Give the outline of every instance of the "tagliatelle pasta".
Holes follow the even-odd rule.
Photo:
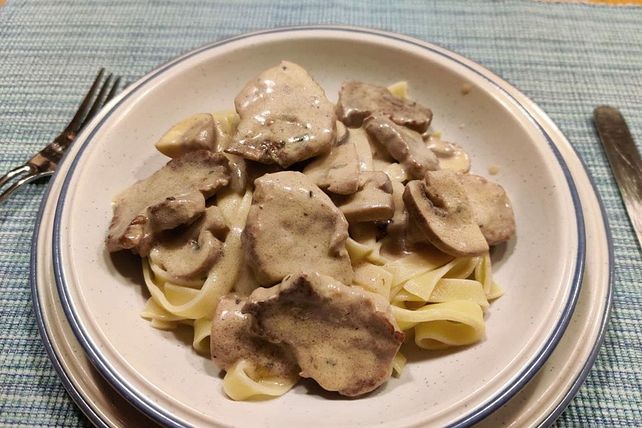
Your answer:
[[[493,281],[489,254],[480,257],[454,258],[433,248],[407,254],[393,260],[381,255],[381,242],[377,242],[373,229],[362,228],[346,241],[346,248],[350,256],[355,274],[352,284],[383,296],[391,302],[394,316],[403,330],[412,331],[415,343],[421,348],[435,350],[449,347],[470,345],[483,339],[484,331],[483,311],[487,309],[491,300],[501,296],[502,291]],[[224,244],[224,258],[203,281],[181,281],[173,278],[155,262],[153,254],[142,262],[145,282],[151,295],[141,315],[150,321],[153,327],[161,329],[173,329],[180,325],[190,325],[194,331],[193,347],[202,354],[209,354],[209,339],[212,314],[217,298],[233,290],[245,295],[258,286],[243,261],[244,256],[240,239],[251,200],[251,191],[241,195],[231,191],[226,191],[218,196],[217,203],[230,230]],[[283,394],[295,384],[296,380],[281,378],[261,378],[248,361],[242,360],[226,373],[224,380],[224,391],[234,400],[262,399]],[[399,375],[407,361],[400,351],[393,361],[394,374]],[[406,180],[404,173],[392,166],[385,170],[393,181]]]
[[[394,355],[391,366],[394,376],[400,376],[407,361],[399,347],[403,336],[398,330],[406,332],[406,345],[431,350],[470,345],[483,340],[485,333],[484,313],[489,309],[491,301],[501,296],[504,291],[493,281],[490,253],[476,253],[470,257],[456,257],[425,243],[412,243],[401,252],[391,251],[392,235],[381,236],[381,224],[366,222],[351,224],[345,246],[353,274],[350,286],[358,287],[382,297],[391,306],[386,305],[391,324],[397,323],[399,340],[389,356]],[[230,185],[219,190],[209,204],[215,204],[226,229],[225,236],[220,238],[220,254],[211,268],[195,277],[173,275],[163,262],[157,247],[152,247],[148,257],[141,258],[145,284],[150,295],[141,314],[155,328],[168,331],[184,325],[193,330],[193,348],[203,355],[210,354],[210,339],[218,300],[230,293],[245,297],[260,286],[248,261],[242,237],[253,201],[253,186],[247,183],[248,177],[239,177],[240,188]],[[227,367],[223,383],[224,392],[233,400],[261,400],[282,395],[296,384],[298,376],[278,375],[246,358],[240,358]],[[406,182],[412,179],[407,166],[376,153],[362,127],[354,143],[360,173],[384,172],[399,204]],[[239,116],[234,112],[212,113],[226,139],[218,142],[226,148],[239,123]],[[387,89],[398,98],[407,98],[407,82],[398,82]],[[162,149],[170,152],[180,149],[174,140],[163,142]],[[228,162],[244,162],[240,156],[231,155]],[[200,245],[194,238],[191,245]]]
[[[492,282],[490,259],[488,253],[482,257],[456,258],[432,250],[424,252],[412,253],[380,266],[361,261],[355,268],[357,285],[364,286],[365,281],[360,278],[359,272],[372,272],[368,277],[373,284],[386,283],[391,288],[382,292],[388,293],[392,308],[393,314],[402,330],[413,330],[416,345],[425,349],[442,349],[452,346],[470,345],[483,339],[485,330],[483,313],[489,306],[489,301],[501,295],[499,287]],[[368,245],[356,242],[362,246],[362,252],[366,254]],[[379,290],[384,287],[365,286],[373,291]],[[484,282],[488,285],[488,293],[484,288]],[[390,278],[389,282],[380,278]]]
[[[423,253],[413,253],[382,265],[377,263],[388,259],[378,254],[375,259],[377,265],[366,258],[376,250],[370,246],[351,239],[352,243],[348,245],[353,262],[355,274],[353,284],[386,297],[393,305],[393,313],[402,328],[411,329],[422,323],[420,341],[430,336],[430,325],[441,332],[433,334],[430,349],[470,344],[483,338],[483,311],[489,307],[489,301],[501,296],[502,291],[492,280],[490,273],[490,257],[454,258],[440,266],[449,256],[432,251]],[[162,276],[155,276],[154,272],[161,271],[159,267],[153,268],[149,260],[143,260],[144,279],[152,296],[141,315],[145,318],[152,320],[157,328],[170,329],[186,321],[193,322],[196,344],[204,341],[210,333],[204,328],[211,319],[206,316],[199,317],[205,294],[215,292],[198,290],[189,285],[182,286],[169,282],[164,282]],[[459,323],[468,325],[471,330],[456,327],[446,328],[436,321],[447,321],[451,324]],[[213,285],[216,279],[211,279],[209,287],[213,290],[222,290],[225,286]],[[445,340],[440,347],[436,345],[440,337]],[[212,304],[210,315],[216,304]],[[202,345],[199,350],[207,351]],[[241,259],[242,254],[234,253]],[[201,326],[197,334],[197,326]]]
[[[231,398],[235,400],[258,400],[283,395],[295,385],[298,379],[275,378],[263,377],[256,373],[255,369],[248,360],[241,359],[234,364],[226,373],[223,383],[223,387],[226,394]]]

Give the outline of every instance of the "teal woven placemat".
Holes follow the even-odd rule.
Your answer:
[[[300,2],[272,1],[98,1],[81,3],[69,1],[9,1],[0,11],[0,172],[22,162],[61,129],[73,113],[90,77],[102,66],[133,80],[157,65],[201,44],[245,32],[272,27],[308,24],[347,24],[371,27],[408,34],[443,46],[481,63],[521,89],[552,117],[584,159],[604,201],[614,237],[616,265],[614,307],[606,338],[595,365],[583,387],[556,424],[560,426],[642,426],[642,296],[642,263],[639,249],[589,117],[595,105],[608,103],[621,108],[638,142],[642,142],[642,8],[557,4],[530,2],[450,2],[400,1],[392,2],[333,0]],[[32,312],[28,279],[30,242],[43,185],[30,185],[0,209],[0,425],[51,426],[82,426],[87,424],[62,387],[43,349]]]

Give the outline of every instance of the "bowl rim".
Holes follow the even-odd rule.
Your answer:
[[[527,384],[548,358],[561,338],[569,323],[576,305],[583,279],[586,243],[583,211],[575,183],[566,162],[545,128],[531,112],[514,94],[527,99],[521,92],[507,82],[484,67],[460,55],[439,46],[411,37],[395,33],[353,26],[313,25],[276,28],[247,33],[203,45],[157,67],[142,77],[107,105],[79,137],[80,146],[71,162],[61,188],[55,211],[53,238],[52,242],[54,277],[63,308],[72,330],[93,365],[118,393],[153,420],[170,427],[185,427],[187,423],[139,392],[135,386],[129,384],[102,353],[83,328],[74,307],[65,275],[65,268],[61,254],[62,216],[69,187],[77,165],[96,133],[120,104],[133,95],[145,84],[171,68],[203,52],[237,41],[276,34],[289,33],[317,32],[358,34],[377,37],[415,46],[441,56],[466,68],[491,84],[504,96],[511,100],[543,136],[563,172],[573,205],[576,220],[577,246],[571,283],[564,308],[549,337],[539,351],[521,371],[508,383],[478,406],[448,425],[454,427],[469,426],[483,419],[500,407]],[[511,88],[509,92],[504,86]]]

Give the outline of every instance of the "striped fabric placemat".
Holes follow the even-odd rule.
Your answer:
[[[0,0],[0,172],[23,162],[58,132],[71,117],[91,75],[103,66],[133,81],[155,66],[197,46],[245,32],[274,27],[309,24],[344,24],[370,27],[407,34],[443,46],[479,62],[521,89],[551,116],[583,158],[605,204],[614,239],[616,264],[614,306],[604,345],[584,386],[557,422],[559,426],[642,426],[642,261],[640,251],[591,122],[591,112],[596,105],[607,103],[621,108],[638,142],[642,144],[642,7],[518,1],[489,2],[480,0],[453,2],[402,0],[388,3],[365,0],[345,0],[293,2],[282,0],[171,1],[100,0],[91,2]],[[44,185],[29,185],[0,209],[0,426],[84,426],[88,424],[64,390],[46,356],[35,324],[28,281],[30,241]]]

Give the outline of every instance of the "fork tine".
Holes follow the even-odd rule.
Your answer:
[[[122,79],[109,74],[101,85],[105,72],[104,68],[101,68],[78,108],[74,116],[62,133],[43,149],[31,158],[28,162],[9,171],[4,175],[0,177],[0,191],[5,184],[9,186],[0,195],[0,204],[4,201],[18,189],[22,186],[38,179],[51,176],[65,151],[74,140],[77,134],[97,113],[105,104],[115,97]],[[8,185],[11,180],[14,184]]]
[[[84,119],[75,132],[80,131],[95,115],[103,105],[103,99],[105,96],[112,81],[113,75],[110,73],[107,77],[102,86],[92,105],[90,109],[87,113]]]
[[[118,92],[119,84],[120,86],[121,77],[117,77],[114,82],[106,96],[105,95],[103,99],[103,95],[109,85],[111,78],[112,80],[113,75],[111,73],[107,78],[102,88],[95,101],[82,124],[80,125],[79,130],[83,128],[91,121],[98,111],[114,97]]]
[[[0,186],[4,185],[7,181],[23,172],[32,172],[32,168],[29,164],[24,164],[9,171],[4,175],[0,178]]]
[[[103,106],[109,102],[116,94],[118,90],[119,85],[120,87],[121,77],[117,77],[110,91],[105,98],[104,103],[103,101]]]
[[[36,180],[45,177],[50,176],[54,173],[51,171],[42,172],[32,171],[31,173],[23,177],[8,188],[0,194],[0,203],[4,202],[7,198],[13,194],[17,189],[26,184]]]
[[[95,94],[98,89],[99,84],[105,72],[104,68],[101,68],[89,91],[87,93],[76,113],[63,132],[77,132],[80,128],[80,124],[82,123],[85,116],[90,107],[91,102]]]

